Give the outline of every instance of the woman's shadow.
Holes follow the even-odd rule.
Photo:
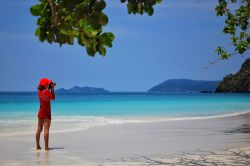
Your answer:
[[[61,150],[65,148],[63,147],[53,147],[49,148],[49,150]]]

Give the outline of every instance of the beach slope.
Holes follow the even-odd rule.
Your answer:
[[[113,124],[91,128],[87,130],[61,133],[52,133],[50,137],[50,147],[53,149],[47,152],[43,150],[37,151],[34,149],[35,145],[35,135],[28,134],[24,135],[8,136],[0,137],[0,161],[1,165],[88,165],[168,165],[166,164],[179,165],[198,164],[213,165],[213,163],[230,165],[240,164],[241,165],[249,165],[250,161],[250,113],[241,115],[207,119],[201,119],[157,122],[143,123]]]

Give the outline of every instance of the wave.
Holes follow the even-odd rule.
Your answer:
[[[148,123],[157,122],[180,121],[197,120],[212,119],[219,118],[232,117],[237,116],[245,114],[250,113],[250,109],[246,111],[236,112],[224,114],[216,115],[204,116],[182,117],[169,117],[165,118],[159,117],[140,117],[134,118],[117,118],[119,117],[114,118],[97,116],[54,116],[52,123],[53,125],[51,129],[51,133],[61,133],[85,130],[96,127],[108,125],[122,124],[137,123]],[[26,119],[28,120],[0,120],[0,137],[9,136],[19,135],[34,134],[36,130],[36,120],[30,119]],[[3,131],[1,131],[1,129],[5,124],[5,126],[12,125],[8,128],[16,129],[13,131],[9,130]],[[16,130],[21,130],[17,132]],[[17,125],[15,126],[11,126],[13,125]]]
[[[210,119],[221,118],[232,117],[246,114],[250,113],[250,110],[246,110],[248,111],[235,112],[222,114],[216,115],[200,116],[189,117],[185,117],[169,118],[161,119],[155,120],[155,122],[164,121],[177,121],[192,120],[199,120]]]

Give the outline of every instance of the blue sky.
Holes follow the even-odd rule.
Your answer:
[[[216,4],[216,0],[168,0],[155,7],[155,12],[153,16],[128,15],[126,5],[120,3],[120,0],[107,0],[107,5],[105,12],[109,18],[109,22],[104,31],[113,31],[116,36],[112,49],[107,49],[107,54],[104,58],[97,54],[94,58],[87,56],[85,49],[77,45],[71,46],[66,45],[61,47],[57,44],[40,43],[34,34],[36,26],[36,17],[31,16],[29,12],[30,6],[38,1],[31,0],[1,0],[0,12],[1,19],[0,32],[0,72],[1,78],[0,87],[0,91],[35,91],[41,77],[47,77],[57,82],[57,88],[69,88],[75,85],[84,86],[102,87],[112,91],[145,91],[157,84],[167,79],[178,78],[185,78],[203,80],[220,80],[227,74],[238,71],[242,62],[250,55],[240,56],[236,56],[226,61],[221,61],[207,68],[203,68],[218,57],[213,50],[219,45],[229,45],[229,36],[222,33],[224,20],[220,17],[216,17],[214,10]]]

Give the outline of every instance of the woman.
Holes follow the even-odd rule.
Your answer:
[[[40,135],[44,127],[44,136],[45,146],[45,150],[49,150],[49,131],[51,120],[51,107],[50,102],[51,98],[53,101],[55,98],[54,88],[56,84],[52,82],[53,81],[46,78],[42,78],[40,81],[38,88],[38,94],[40,102],[40,107],[38,113],[38,126],[36,134],[36,148],[37,150],[42,149],[40,146]]]

